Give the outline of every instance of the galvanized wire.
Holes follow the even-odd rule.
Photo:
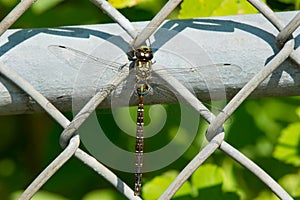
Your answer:
[[[17,19],[24,14],[24,13],[33,3],[37,1],[38,0],[22,0],[4,19],[0,22],[0,35],[2,35]]]
[[[220,146],[220,149],[235,160],[240,164],[250,171],[255,175],[264,183],[281,199],[289,200],[293,199],[274,179],[261,168],[248,158],[239,151],[233,147],[225,141],[224,140]]]
[[[122,81],[126,78],[127,78],[129,71],[128,72],[129,67],[124,67],[117,78],[111,82],[110,86],[106,88],[103,90],[98,91],[85,105],[73,119],[71,123],[66,127],[65,128],[61,135],[60,142],[61,146],[63,147],[67,145],[70,139],[76,130],[78,130],[81,125],[85,122],[92,112],[94,112],[97,107]]]
[[[167,189],[160,197],[161,200],[171,199],[178,190],[190,176],[194,173],[196,169],[198,169],[200,165],[204,163],[219,147],[222,143],[224,139],[224,132],[222,132],[214,137],[194,158],[193,159],[180,173]]]
[[[64,165],[73,155],[78,148],[80,143],[79,135],[74,135],[74,137],[69,141],[69,145],[48,165],[31,183],[22,194],[19,198],[19,200],[26,200],[31,199],[38,190],[54,175],[56,171]]]
[[[280,46],[278,47],[282,48],[283,44],[281,37],[286,41],[286,40],[293,35],[291,35],[294,29],[295,31],[298,26],[297,26],[300,22],[300,18],[298,15],[293,18],[295,19],[292,19],[290,24],[288,24],[285,28],[285,25],[277,16],[267,5],[262,2],[258,0],[248,0],[251,4],[267,18],[279,31],[287,30],[281,34],[279,33],[276,39],[275,44],[278,44],[278,39],[282,41],[279,41]],[[290,54],[290,58],[296,63],[300,66],[300,59],[298,55],[297,57],[297,53],[291,52]],[[278,37],[279,35],[279,39]]]
[[[128,19],[125,17],[117,10],[110,4],[107,1],[103,0],[89,0],[92,2],[101,9],[117,23],[133,38],[134,38],[137,36],[137,32]]]
[[[277,68],[288,58],[294,49],[294,40],[292,39],[285,43],[283,47],[269,63],[255,76],[238,92],[232,100],[228,103],[224,109],[224,113],[222,112],[217,116],[213,123],[211,123],[207,131],[207,136],[208,140],[212,139],[217,133],[218,128],[227,120],[228,116],[232,114],[243,101],[256,89],[259,84],[263,81]],[[281,21],[268,6],[257,0],[248,1],[253,4],[258,10],[262,12],[262,13],[274,26],[280,30],[284,29],[284,25]]]
[[[91,100],[89,104],[82,110],[80,114],[75,117],[71,123],[61,112],[60,112],[41,94],[36,90],[25,80],[15,72],[10,69],[4,65],[0,61],[0,73],[9,79],[26,92],[31,97],[55,120],[66,130],[60,135],[67,132],[69,135],[69,140],[65,143],[61,142],[63,147],[65,148],[55,159],[55,160],[46,167],[43,171],[27,188],[19,199],[24,200],[30,199],[42,186],[48,179],[52,177],[55,172],[66,162],[71,158],[74,153],[76,157],[81,160],[110,182],[121,192],[126,196],[131,199],[141,199],[134,196],[132,190],[121,180],[115,175],[107,168],[85,152],[78,148],[80,143],[79,135],[75,134],[76,128],[74,128],[74,124],[82,122],[89,116],[91,110],[98,106],[94,102],[100,102],[117,86],[113,84],[117,84],[127,77],[128,72],[128,68],[124,68],[124,70],[120,72],[120,77],[116,78],[115,82],[112,82],[110,89],[99,91]],[[73,129],[67,129],[68,127],[73,127]],[[83,116],[82,113],[86,113]],[[69,132],[65,131],[69,130]]]
[[[168,16],[177,6],[183,0],[169,0],[165,5],[147,25],[138,35],[131,44],[133,48],[137,48],[143,44],[159,27],[162,23]]]
[[[289,37],[293,35],[291,34],[299,27],[300,23],[300,13],[298,13],[280,32],[277,36],[276,39],[276,43],[278,47],[282,48],[282,47]]]
[[[228,118],[238,107],[256,88],[258,86],[276,69],[278,68],[281,63],[282,63],[288,58],[294,47],[294,41],[290,39],[284,46],[277,54],[272,60],[270,60],[268,64],[262,68],[262,70],[253,77],[234,97],[225,107],[223,110],[225,112],[220,112],[213,122],[210,124],[208,129],[207,130],[207,136],[208,140],[210,140],[218,133],[218,129],[223,125]]]
[[[256,176],[263,182],[281,199],[293,199],[290,195],[274,180],[267,173],[239,151],[233,147],[224,140],[225,133],[222,126],[225,122],[248,96],[276,69],[289,57],[299,65],[300,63],[300,57],[294,49],[295,43],[292,34],[300,26],[300,14],[297,14],[286,26],[269,7],[261,1],[257,0],[248,0],[254,7],[268,19],[279,32],[274,43],[276,43],[279,50],[275,52],[273,58],[240,90],[216,117],[192,94],[177,80],[173,77],[170,77],[160,66],[156,66],[157,74],[168,83],[170,87],[196,110],[204,119],[210,123],[206,133],[208,143],[181,172],[159,199],[170,199],[182,185],[204,161],[208,159],[218,148],[242,165]],[[133,195],[133,191],[120,179],[112,172],[94,158],[79,148],[80,140],[76,132],[79,128],[96,108],[128,75],[128,68],[123,68],[116,78],[112,81],[108,87],[98,91],[95,94],[73,119],[71,122],[42,95],[23,78],[0,62],[0,73],[18,86],[33,99],[54,119],[65,129],[61,132],[60,144],[64,149],[27,188],[19,199],[29,199],[36,193],[49,178],[74,155],[86,165],[90,167],[107,180],[129,199],[141,199]],[[106,1],[102,0],[90,0],[96,5],[104,11],[126,31],[133,41],[129,42],[132,47],[136,48],[143,44],[159,27],[167,17],[182,0],[170,0],[142,31],[136,30],[129,20],[121,14]],[[0,22],[0,35],[10,27],[35,1],[31,0],[23,0]]]

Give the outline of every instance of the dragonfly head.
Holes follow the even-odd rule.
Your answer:
[[[136,58],[141,61],[150,61],[153,57],[153,53],[150,47],[146,46],[142,46],[136,50],[135,53]]]

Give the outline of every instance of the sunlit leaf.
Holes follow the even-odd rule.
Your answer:
[[[193,187],[200,188],[210,187],[212,186],[219,185],[223,183],[223,180],[222,169],[216,165],[210,164],[206,164],[201,166],[194,172],[194,173],[192,176],[192,183]]]
[[[108,0],[109,3],[116,8],[119,9],[127,7],[130,7],[134,6],[138,4],[138,0]]]
[[[30,199],[33,200],[54,200],[52,199],[59,200],[68,200],[67,198],[63,197],[60,195],[56,194],[41,190],[40,190]],[[11,200],[15,200],[19,199],[19,198],[22,193],[22,191],[17,191],[13,193],[12,193],[10,198]]]
[[[294,122],[298,120],[295,110],[298,106],[293,105],[279,99],[266,99],[263,101],[259,100],[255,101],[248,101],[246,104],[247,112],[252,115],[256,125],[267,137],[269,141],[273,143],[277,141],[278,136],[283,128],[286,126],[279,122],[290,123]]]
[[[53,8],[64,0],[50,0],[52,1],[44,0],[39,0],[41,1],[36,1],[31,8],[34,13],[39,14],[40,14],[46,11],[51,9],[52,8]]]
[[[160,195],[164,192],[174,179],[177,177],[178,173],[177,171],[169,171],[159,176],[158,176],[153,179],[145,184],[142,189],[142,193],[145,200],[149,200],[158,199]],[[186,195],[190,195],[191,191],[191,187],[189,182],[185,182],[181,188],[177,191],[174,197],[178,197]]]
[[[234,15],[239,14],[246,14],[257,13],[258,11],[249,3],[245,0],[213,0],[185,0],[181,5],[181,9],[179,14],[179,18],[193,18],[197,17],[214,16]]]
[[[212,200],[216,199],[229,200],[237,200],[241,199],[240,195],[235,191],[238,191],[234,189],[225,191],[223,188],[224,179],[223,178],[223,169],[213,164],[207,164],[200,166],[193,174],[191,179],[192,179],[193,196],[194,195],[196,199],[201,199]],[[231,181],[228,178],[227,181]]]
[[[267,200],[265,199],[272,200],[278,200],[278,198],[275,194],[268,190],[263,190],[265,191],[260,192],[258,196],[252,200]]]
[[[83,197],[82,200],[96,200],[100,199],[111,200],[117,200],[126,199],[125,197],[118,193],[117,194],[115,190],[108,190],[105,189],[101,190],[95,190],[90,192]]]
[[[300,166],[300,124],[299,122],[297,123],[293,123],[283,130],[282,131],[280,136],[278,140],[278,143],[275,148],[273,155],[273,157],[286,163],[291,164],[298,167]]]
[[[132,7],[137,5],[141,3],[147,2],[148,1],[152,1],[150,0],[108,0],[109,3],[113,6],[118,9],[120,9],[128,7]]]
[[[287,191],[287,192],[293,196],[300,196],[300,175],[299,173],[297,174],[288,174],[284,176],[278,181],[280,185],[282,185]]]
[[[299,118],[300,118],[300,107],[299,107],[296,109],[296,113]]]

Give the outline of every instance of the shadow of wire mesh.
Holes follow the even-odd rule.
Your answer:
[[[159,199],[170,199],[189,178],[193,178],[193,174],[218,148],[240,164],[255,176],[261,180],[275,195],[281,199],[294,199],[272,177],[250,159],[237,150],[224,140],[225,134],[223,128],[224,123],[248,96],[274,71],[288,58],[299,65],[299,57],[294,49],[295,43],[292,33],[298,28],[300,21],[300,16],[298,13],[287,25],[282,22],[271,9],[266,6],[263,2],[255,0],[249,0],[250,3],[269,20],[279,32],[277,36],[273,42],[277,44],[278,50],[274,56],[268,60],[264,67],[250,79],[226,105],[223,110],[215,115],[209,112],[204,105],[179,82],[175,79],[167,77],[163,73],[159,75],[165,81],[172,86],[175,91],[185,99],[187,103],[209,122],[206,132],[207,143],[204,146],[190,162],[185,165],[183,170],[177,175],[172,183],[163,192]],[[88,118],[94,112],[96,108],[121,82],[127,78],[129,72],[127,68],[121,68],[117,75],[107,87],[96,91],[94,94],[78,112],[71,121],[58,110],[41,94],[19,75],[1,63],[0,68],[1,74],[12,81],[28,94],[33,99],[53,118],[65,129],[61,132],[60,144],[64,150],[32,181],[28,187],[21,195],[19,199],[29,199],[37,193],[40,189],[71,157],[75,156],[86,165],[90,167],[114,186],[122,194],[129,199],[141,199],[133,195],[132,189],[109,169],[79,147],[80,143],[79,135],[76,132]],[[142,44],[156,31],[166,18],[181,1],[175,0],[168,1],[162,9],[149,23],[144,29],[137,32],[133,25],[124,16],[111,6],[108,2],[99,0],[92,0],[92,2],[100,8],[123,28],[133,40],[129,45],[133,48],[137,48]],[[34,1],[22,0],[8,16],[2,20],[0,28],[2,33],[8,29],[31,5]],[[222,196],[222,199],[238,199],[238,197],[231,193],[222,193],[219,185],[197,191],[202,196],[211,195],[216,191],[221,192],[215,198]],[[174,197],[174,199],[186,199],[183,197]]]

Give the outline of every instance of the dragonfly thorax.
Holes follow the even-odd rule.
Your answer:
[[[148,94],[150,88],[146,82],[140,82],[136,84],[136,92],[139,96],[143,96],[147,94]]]

